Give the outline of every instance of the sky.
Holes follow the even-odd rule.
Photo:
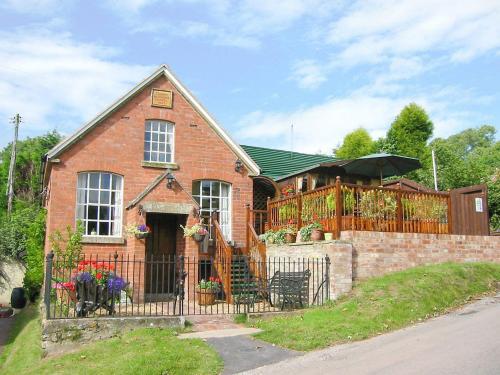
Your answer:
[[[382,137],[405,104],[415,102],[426,109],[435,125],[434,137],[446,137],[466,128],[489,124],[500,130],[500,0],[457,1],[453,0],[282,0],[278,1],[180,0],[0,0],[0,147],[4,147],[13,137],[13,125],[8,121],[17,112],[23,117],[19,137],[36,136],[54,129],[67,136],[84,124],[150,74],[161,64],[167,64],[226,130],[240,143],[308,152],[330,153],[350,131],[364,126],[374,138]]]

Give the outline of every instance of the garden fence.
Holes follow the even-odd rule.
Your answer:
[[[303,258],[297,259],[273,257],[257,261],[249,256],[234,255],[231,262],[231,278],[223,281],[218,274],[220,266],[213,258],[203,259],[179,256],[153,256],[142,259],[132,256],[115,254],[104,257],[97,255],[87,255],[77,259],[56,256],[51,252],[46,258],[46,274],[44,298],[47,319],[90,317],[163,316],[210,314],[224,314],[262,312],[274,312],[324,304],[328,300],[330,292],[330,258]],[[223,282],[231,282],[231,288],[223,288]],[[224,290],[231,290],[231,296],[226,296]]]

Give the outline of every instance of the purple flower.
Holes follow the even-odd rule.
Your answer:
[[[149,232],[149,228],[144,224],[140,224],[142,225],[138,225],[137,229],[139,230],[137,231],[144,232]]]
[[[127,284],[123,278],[119,277],[110,277],[107,282],[107,286],[110,291],[112,291],[117,292],[117,293],[126,288]]]
[[[93,280],[93,276],[88,272],[82,272],[78,274],[77,279],[78,281],[86,283],[90,282]]]

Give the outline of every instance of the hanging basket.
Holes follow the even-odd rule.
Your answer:
[[[140,232],[142,233],[136,233],[135,236],[137,239],[144,239],[149,236],[149,232]]]
[[[193,239],[197,242],[202,242],[205,238],[206,234],[202,234],[196,233],[193,235]]]

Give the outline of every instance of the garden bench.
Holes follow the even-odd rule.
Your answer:
[[[267,291],[270,304],[274,307],[274,305],[279,304],[281,310],[284,310],[286,304],[292,308],[294,308],[298,306],[303,307],[308,304],[309,288],[309,281],[311,274],[310,270],[303,271],[289,272],[276,271],[273,276],[268,282]]]

